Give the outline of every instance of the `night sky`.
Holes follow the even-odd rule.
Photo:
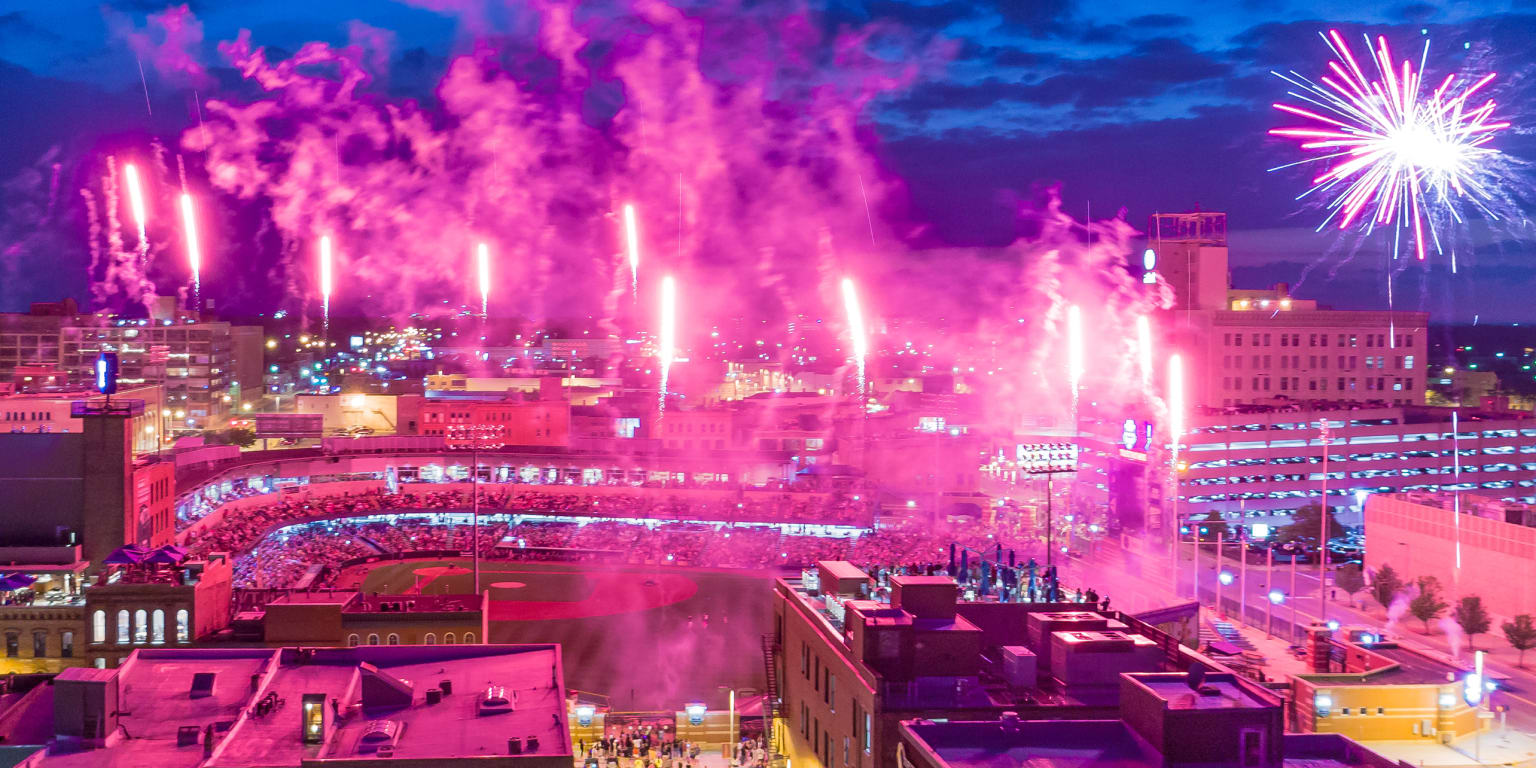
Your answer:
[[[1000,247],[1027,231],[1016,210],[1053,186],[1072,215],[1109,216],[1120,210],[1139,229],[1154,211],[1223,210],[1231,216],[1234,282],[1250,288],[1286,280],[1298,294],[1341,307],[1385,307],[1386,240],[1311,231],[1322,218],[1293,199],[1307,185],[1304,171],[1265,172],[1298,157],[1294,147],[1264,133],[1287,122],[1269,106],[1286,91],[1271,69],[1317,74],[1329,55],[1317,32],[1337,26],[1356,42],[1362,32],[1387,35],[1402,59],[1431,39],[1430,66],[1438,71],[1500,72],[1492,94],[1517,124],[1497,145],[1518,161],[1536,161],[1531,55],[1536,49],[1536,1],[1450,3],[1290,0],[1203,2],[1088,0],[887,0],[799,4],[742,2],[740,12],[763,20],[804,11],[825,34],[868,30],[871,52],[902,56],[906,82],[881,94],[863,109],[867,145],[901,189],[890,211],[906,248],[940,254],[947,246]],[[246,30],[272,61],[290,56],[310,41],[360,46],[376,78],[364,89],[388,101],[418,100],[430,109],[449,62],[488,41],[502,50],[534,49],[537,21],[522,5],[451,0],[252,3],[200,0],[170,29],[163,22],[167,5],[142,2],[0,3],[0,291],[0,310],[24,310],[26,302],[86,295],[83,218],[68,188],[88,182],[80,168],[94,157],[159,138],[170,147],[197,118],[195,99],[255,97],[217,46]],[[1494,225],[1474,221],[1458,232],[1456,275],[1445,253],[1425,264],[1396,264],[1395,304],[1445,321],[1536,322],[1528,300],[1536,289],[1536,252],[1521,208],[1534,177],[1527,169],[1506,180],[1515,215]],[[585,95],[594,122],[624,108],[623,91],[593,81]],[[579,7],[575,21],[625,16],[627,3]],[[225,297],[237,309],[261,311],[256,298]],[[57,162],[64,194],[44,195]],[[580,54],[598,61],[607,43],[598,41]],[[146,114],[145,83],[154,115]]]

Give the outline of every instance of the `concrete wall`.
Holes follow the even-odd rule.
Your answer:
[[[1390,496],[1372,496],[1366,505],[1365,524],[1368,544],[1365,555],[1365,567],[1374,570],[1388,563],[1410,583],[1420,576],[1433,575],[1441,581],[1452,604],[1458,596],[1479,595],[1490,612],[1503,618],[1523,613],[1536,613],[1536,529],[1455,512]],[[1459,541],[1461,568],[1456,568]]]
[[[0,545],[14,546],[56,544],[59,526],[71,529],[78,535],[83,535],[84,471],[84,437],[80,434],[0,434],[0,514],[6,523],[0,534]]]

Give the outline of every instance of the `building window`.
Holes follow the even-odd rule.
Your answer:
[[[190,641],[189,612],[185,609],[178,609],[175,615],[176,627],[176,641],[179,643],[186,643]]]
[[[44,630],[33,630],[33,652],[32,654],[34,658],[43,658],[48,656],[47,649],[47,632]]]
[[[456,641],[455,634],[450,632],[444,634],[444,644],[449,645],[454,645]]]
[[[129,612],[125,609],[117,611],[117,622],[116,643],[125,645],[130,642],[130,621]]]
[[[379,644],[379,637],[376,633],[368,634],[367,644],[371,646],[375,646]]]
[[[72,631],[63,631],[61,634],[61,651],[60,656],[63,658],[73,658],[74,654],[74,640]]]
[[[421,644],[433,645],[437,642],[435,633],[428,632],[424,636]]]
[[[466,632],[463,637],[463,644],[472,644],[476,643],[476,637],[474,633],[470,632]]]
[[[163,644],[165,641],[165,612],[161,609],[155,609],[152,614],[151,633],[151,642],[154,644]]]
[[[357,647],[360,641],[359,635],[355,634],[349,634],[347,641],[347,647]]]
[[[15,658],[19,657],[19,632],[14,630],[6,632],[6,656],[9,658]]]
[[[106,642],[106,614],[104,610],[98,610],[94,612],[92,620],[92,643],[102,643]]]
[[[398,634],[394,633],[389,633],[386,639],[386,643],[389,645],[400,645],[400,640]]]

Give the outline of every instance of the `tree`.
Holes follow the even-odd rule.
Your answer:
[[[1520,652],[1518,665],[1524,669],[1523,659],[1525,651],[1536,647],[1536,622],[1530,614],[1522,614],[1516,616],[1513,621],[1503,623],[1502,628],[1506,639],[1512,647]]]
[[[1354,595],[1366,587],[1366,583],[1363,568],[1359,563],[1348,563],[1338,569],[1335,574],[1334,581],[1337,587],[1344,590],[1350,597],[1351,603],[1353,604]]]
[[[1448,606],[1441,597],[1439,580],[1432,576],[1423,576],[1418,581],[1418,594],[1409,602],[1408,612],[1423,623],[1425,635],[1429,633],[1428,623],[1442,615]]]
[[[1475,635],[1488,632],[1491,627],[1491,618],[1486,610],[1480,597],[1473,595],[1461,597],[1453,612],[1454,619],[1468,637],[1469,643],[1468,650],[1475,650]]]
[[[1315,541],[1321,526],[1321,506],[1317,504],[1310,504],[1294,510],[1291,523],[1279,529],[1276,533],[1277,542],[1282,543],[1300,540]],[[1346,531],[1330,506],[1329,510],[1328,539],[1343,536]],[[1326,547],[1326,542],[1320,542],[1319,547]]]
[[[225,434],[225,438],[229,444],[244,448],[253,445],[257,440],[254,430],[242,428],[231,428]]]
[[[1371,580],[1370,589],[1372,597],[1385,609],[1389,609],[1398,593],[1402,591],[1404,584],[1401,578],[1389,564],[1384,563]]]

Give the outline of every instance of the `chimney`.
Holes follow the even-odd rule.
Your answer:
[[[559,376],[540,378],[539,399],[543,401],[558,401],[564,399],[563,382],[563,378]]]
[[[1330,672],[1331,638],[1331,631],[1326,624],[1314,622],[1307,627],[1306,647],[1310,672],[1318,674],[1324,674]]]

